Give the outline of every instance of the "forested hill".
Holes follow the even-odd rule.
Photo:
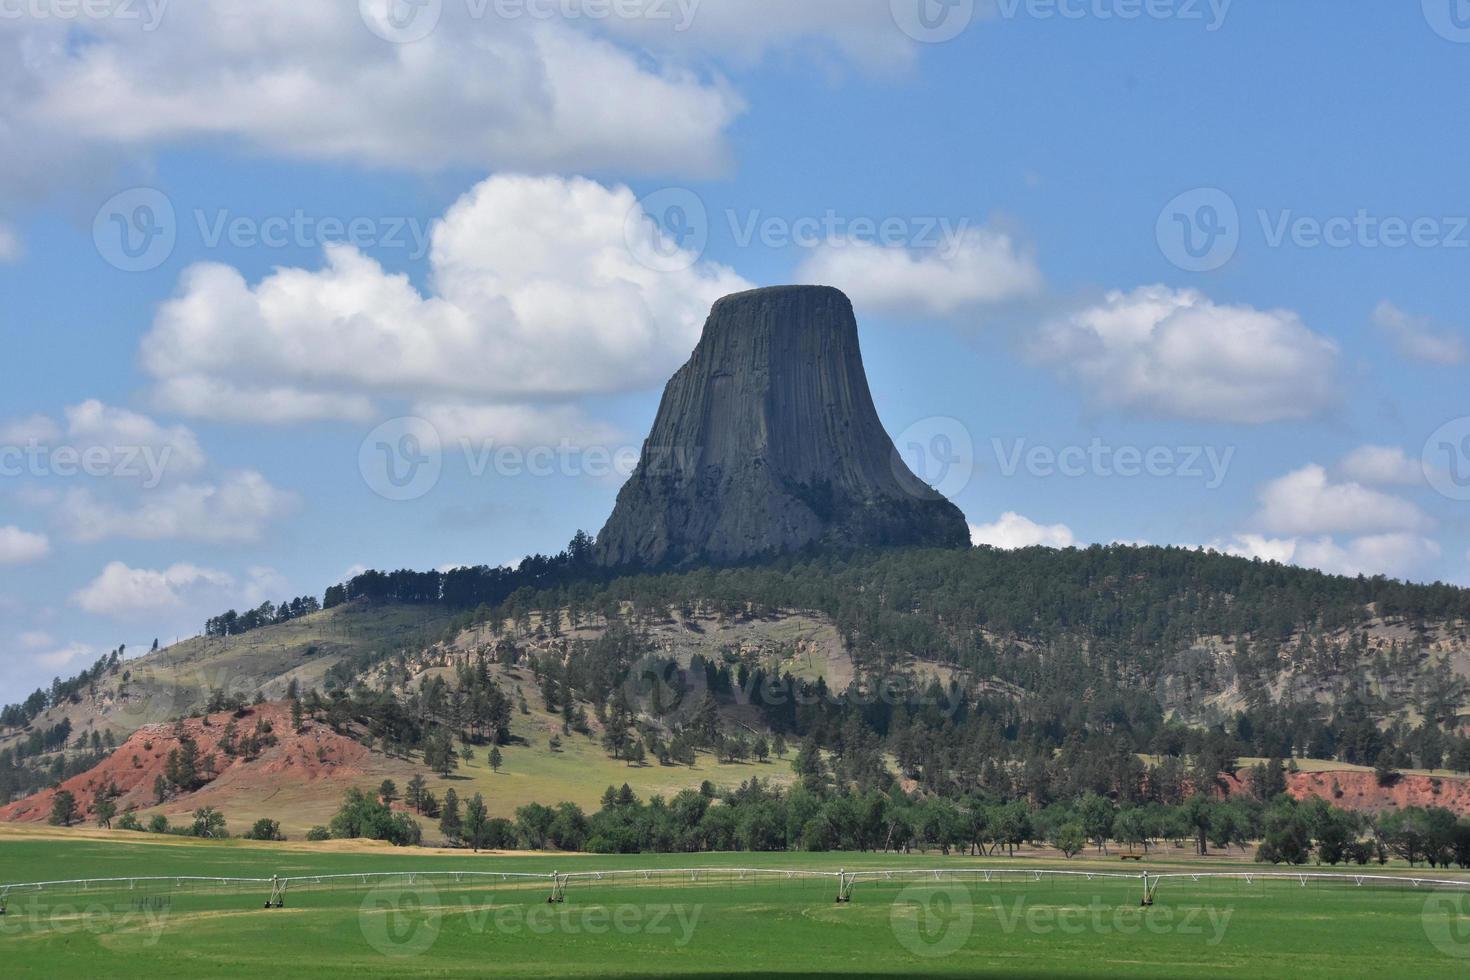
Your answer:
[[[508,568],[366,572],[328,590],[318,611],[303,599],[210,618],[210,635],[133,660],[111,655],[84,674],[0,712],[15,787],[28,791],[90,765],[146,709],[174,707],[177,715],[301,691],[341,733],[357,731],[410,754],[454,735],[546,747],[547,731],[516,732],[534,703],[554,718],[552,738],[599,738],[616,763],[637,743],[664,767],[701,750],[737,761],[747,738],[778,735],[833,753],[850,779],[881,786],[895,772],[928,792],[1024,792],[1035,800],[1087,790],[1132,800],[1164,787],[1204,786],[1240,758],[1297,758],[1401,769],[1470,771],[1470,591],[1343,577],[1187,549],[1122,546],[1023,551],[907,549],[797,556],[759,564],[638,575],[614,574],[588,560],[590,539],[581,534],[567,551]],[[461,716],[488,689],[521,712],[486,728]],[[1155,759],[1159,775],[1145,776],[1144,758]]]
[[[511,570],[463,569],[446,573],[438,593],[433,573],[368,573],[341,586],[344,599],[450,602],[454,631],[480,623],[547,621],[553,610],[647,625],[675,610],[731,617],[801,610],[826,616],[836,626],[860,676],[872,679],[914,659],[954,669],[971,695],[1008,690],[1010,706],[1058,740],[1070,731],[1129,730],[1140,747],[1157,738],[1168,715],[1195,725],[1258,728],[1264,737],[1245,739],[1371,761],[1380,744],[1401,744],[1417,729],[1427,741],[1459,732],[1470,696],[1470,591],[1446,585],[1413,585],[1383,578],[1350,578],[1199,550],[1124,546],[1009,551],[905,549],[803,556],[738,567],[605,578],[581,561],[576,543],[568,552]],[[491,586],[482,601],[466,609],[477,576]]]
[[[533,556],[516,568],[481,566],[426,572],[369,570],[327,591],[326,605],[357,599],[435,602],[462,609],[502,603],[518,592],[558,590],[585,597],[604,590],[712,599],[722,589],[735,599],[831,610],[847,606],[874,614],[884,611],[931,613],[949,623],[974,625],[1042,640],[1081,629],[1100,639],[1151,644],[1198,635],[1243,634],[1284,639],[1301,628],[1345,629],[1379,616],[1418,622],[1470,619],[1470,590],[1442,584],[1416,585],[1381,577],[1346,578],[1292,566],[1175,547],[1093,546],[1088,548],[1001,550],[985,547],[966,550],[892,549],[843,555],[812,554],[735,567],[711,567],[689,572],[613,577],[590,566],[590,539],[580,533],[569,549],[553,557]]]
[[[858,667],[871,672],[908,656],[950,665],[985,676],[995,673],[997,653],[1051,649],[1053,662],[1083,651],[1089,674],[1101,669],[1122,686],[1150,686],[1181,667],[1178,654],[1203,640],[1228,640],[1233,646],[1232,667],[1248,681],[1268,681],[1283,648],[1305,644],[1317,674],[1347,673],[1374,649],[1369,632],[1391,622],[1401,631],[1392,649],[1466,639],[1470,590],[1441,584],[1418,585],[1382,578],[1349,578],[1202,550],[1114,545],[1074,549],[893,549],[845,554],[810,554],[757,563],[662,574],[617,575],[594,565],[592,538],[581,532],[557,555],[528,557],[518,567],[478,566],[426,572],[369,570],[326,590],[321,606],[327,610],[353,601],[429,607],[453,624],[447,634],[488,619],[556,609],[620,615],[624,606],[659,614],[678,607],[746,614],[798,609],[821,613],[837,625]],[[313,597],[209,618],[205,636],[230,636],[289,621],[318,607]],[[101,676],[105,663],[4,710],[3,724],[23,725],[50,701],[59,701]]]
[[[1224,635],[1283,641],[1302,630],[1337,631],[1359,626],[1375,618],[1395,618],[1418,624],[1470,619],[1470,590],[1443,585],[1413,585],[1383,578],[1346,578],[1293,567],[1180,548],[1095,546],[1084,549],[889,550],[848,557],[815,557],[760,566],[623,579],[606,585],[605,592],[653,602],[721,599],[822,610],[858,632],[876,635],[894,616],[926,627],[906,641],[938,648],[973,637],[975,629],[1041,642],[1078,632],[1097,642],[1150,647],[1187,642],[1202,636]]]

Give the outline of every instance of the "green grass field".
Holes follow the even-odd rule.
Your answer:
[[[11,892],[0,926],[0,958],[5,976],[511,976],[736,974],[1190,976],[1237,973],[1259,976],[1463,976],[1470,967],[1470,898],[1406,884],[1389,886],[1166,880],[1152,908],[1140,908],[1139,880],[1071,879],[962,884],[944,880],[859,881],[848,904],[836,904],[836,879],[742,879],[707,872],[696,881],[684,874],[660,881],[573,883],[563,904],[548,905],[549,885],[446,878],[293,885],[283,909],[263,909],[269,887],[159,882],[120,887]],[[321,850],[240,842],[116,841],[102,836],[33,833],[0,836],[0,875],[9,882],[78,876],[219,875],[258,877],[400,871],[572,872],[638,868],[795,867],[818,870],[1046,866],[1044,861],[884,855],[496,856],[415,852],[364,846]],[[1050,864],[1059,868],[1138,874],[1138,865],[1077,860]],[[1149,872],[1169,870],[1167,862],[1150,862]]]

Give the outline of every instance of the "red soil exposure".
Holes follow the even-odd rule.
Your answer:
[[[288,703],[278,702],[247,707],[238,717],[230,711],[182,721],[183,732],[196,742],[200,772],[211,790],[265,791],[278,788],[284,779],[296,783],[362,777],[372,753],[361,744],[308,719],[301,734],[293,731]],[[156,806],[155,779],[164,774],[169,754],[181,745],[174,724],[158,724],[141,727],[122,746],[92,769],[66,780],[60,788],[72,792],[82,813],[89,816],[96,791],[114,785],[122,792],[116,801],[119,814],[129,809]],[[258,720],[267,722],[277,743],[263,747],[253,760],[227,756],[219,747],[229,721],[235,721],[237,742],[256,731]],[[0,808],[0,821],[43,822],[50,818],[55,790],[49,789]]]
[[[1433,777],[1424,775],[1400,774],[1388,785],[1380,785],[1374,772],[1342,770],[1287,773],[1287,792],[1298,800],[1317,796],[1341,809],[1374,813],[1409,807],[1438,807],[1450,810],[1460,816],[1470,815],[1470,780],[1460,777]],[[1220,795],[1225,797],[1250,791],[1243,771],[1234,775],[1222,774]]]
[[[1355,771],[1328,771],[1288,773],[1288,792],[1299,800],[1316,795],[1343,809],[1374,812],[1411,807],[1438,807],[1450,810],[1462,817],[1470,813],[1470,781],[1462,778],[1404,774],[1397,776],[1390,785],[1380,786],[1374,773]]]

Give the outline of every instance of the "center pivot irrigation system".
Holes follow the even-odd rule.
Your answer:
[[[1249,885],[1271,881],[1295,882],[1304,887],[1314,883],[1455,890],[1470,895],[1470,880],[1428,876],[1291,871],[1123,873],[1119,872],[1017,868],[971,868],[828,871],[794,869],[712,867],[692,869],[648,869],[535,873],[474,870],[452,871],[403,871],[257,877],[203,876],[150,876],[76,879],[0,884],[0,916],[5,915],[8,902],[41,893],[120,892],[155,889],[226,888],[266,893],[265,910],[285,906],[288,890],[324,886],[372,888],[383,886],[417,887],[437,882],[453,885],[495,885],[546,890],[546,903],[565,903],[568,886],[617,885],[728,885],[766,881],[833,882],[836,903],[849,903],[858,884],[1000,885],[1033,882],[1133,882],[1140,888],[1140,905],[1150,907],[1164,881],[1234,881]]]

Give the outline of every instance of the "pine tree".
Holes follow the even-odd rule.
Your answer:
[[[440,831],[451,845],[457,845],[461,838],[462,830],[458,796],[452,788],[446,791],[441,813],[440,824]]]
[[[98,826],[108,829],[112,827],[112,820],[117,812],[117,807],[112,797],[108,796],[106,791],[99,791],[96,795],[93,802],[93,814]]]
[[[78,809],[74,795],[68,790],[57,790],[53,800],[53,806],[49,822],[53,825],[62,826],[70,826],[78,818]]]
[[[405,800],[407,804],[420,813],[424,812],[424,797],[426,789],[426,781],[422,775],[415,774],[407,785]]]
[[[484,800],[481,794],[476,793],[466,806],[464,825],[464,838],[476,852],[487,842],[488,816],[488,811]]]

